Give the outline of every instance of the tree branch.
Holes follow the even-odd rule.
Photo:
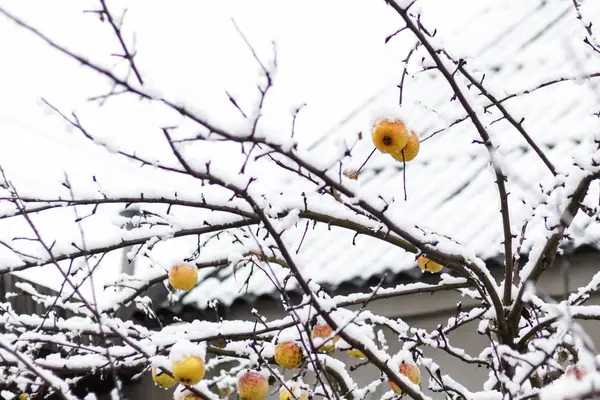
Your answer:
[[[402,18],[408,27],[423,45],[450,86],[480,135],[491,156],[494,167],[500,200],[504,234],[505,265],[507,273],[512,274],[512,235],[510,231],[510,221],[508,208],[507,195],[505,184],[505,177],[500,167],[494,163],[494,156],[495,150],[492,144],[488,133],[471,105],[462,92],[455,79],[452,72],[447,69],[440,57],[437,49],[435,49],[426,36],[408,14],[408,9],[404,9],[398,5],[394,0],[387,2]],[[484,281],[488,294],[494,305],[501,336],[503,342],[509,342],[511,339],[511,334],[505,320],[503,306],[499,299],[495,286],[490,282]],[[507,304],[506,300],[510,300],[510,291],[513,285],[506,285],[504,295],[505,304]]]
[[[129,51],[127,45],[126,45],[122,35],[120,26],[118,26],[108,8],[105,0],[99,0],[101,4],[102,9],[102,13],[107,19],[113,30],[115,35],[119,42],[123,51],[123,55],[120,56],[127,60],[131,67],[139,83],[143,85],[144,83],[140,73],[134,61],[135,53],[133,54]],[[120,20],[123,21],[124,13]]]
[[[593,180],[599,178],[599,173],[586,176],[582,179],[572,195],[569,203],[561,215],[559,225],[555,231],[548,239],[544,247],[530,272],[521,283],[516,299],[509,314],[508,319],[511,325],[516,328],[524,306],[523,295],[527,282],[536,282],[542,273],[553,263],[555,254],[565,231],[571,224],[575,217],[579,209],[579,205],[587,193],[590,184]]]

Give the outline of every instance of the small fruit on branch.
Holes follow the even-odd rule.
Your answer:
[[[172,376],[181,383],[187,386],[195,385],[203,379],[205,374],[205,364],[204,360],[206,355],[206,347],[205,343],[195,344],[186,339],[179,339],[171,348],[169,356],[172,363]]]
[[[419,151],[420,147],[420,141],[417,135],[413,131],[409,136],[405,147],[401,150],[395,152],[391,154],[394,159],[400,162],[407,162],[413,160],[417,155]]]
[[[177,384],[177,380],[168,374],[156,368],[152,368],[152,378],[155,383],[160,387],[164,389],[169,389]]]
[[[324,342],[328,342],[317,346],[318,346],[317,351],[325,353],[332,353],[335,349],[335,343],[339,340],[339,336],[335,336],[331,339],[329,339],[335,331],[327,324],[318,324],[313,327],[312,331],[311,336],[313,340],[319,338]]]
[[[302,350],[299,344],[294,341],[286,341],[276,345],[274,352],[274,357],[277,364],[284,368],[289,369],[295,369],[299,367],[302,363],[303,359],[303,355]]]
[[[352,349],[346,350],[346,354],[350,357],[352,358],[365,359],[367,358],[363,352],[357,349],[353,348]]]
[[[180,400],[204,400],[203,398],[193,393],[187,393],[185,394],[178,399]]]
[[[420,268],[424,271],[430,272],[432,273],[436,273],[440,272],[443,268],[443,266],[442,265],[427,258],[423,256],[419,256],[417,260],[417,262]]]
[[[308,391],[296,382],[286,382],[287,388],[282,386],[279,393],[279,400],[308,400],[309,396]]]
[[[400,365],[399,372],[403,375],[407,377],[412,383],[419,385],[421,382],[421,377],[419,368],[414,364],[403,361]],[[393,382],[389,380],[389,384],[393,391],[400,395],[404,394],[403,393],[402,389]]]
[[[179,264],[174,266],[170,269],[168,274],[169,282],[172,287],[177,290],[184,290],[188,291],[195,287],[197,283],[198,279],[198,271],[196,267],[191,265],[183,264]]]
[[[241,400],[263,400],[267,397],[269,389],[268,379],[264,374],[258,371],[247,371],[238,378],[237,385],[238,394]]]
[[[205,366],[204,362],[200,357],[190,356],[175,362],[174,361],[172,369],[174,378],[181,383],[187,386],[196,384],[202,380],[205,374]]]
[[[409,137],[408,131],[405,125],[402,121],[398,120],[385,119],[378,122],[373,126],[372,133],[372,139],[375,147],[383,153],[392,154],[401,151],[407,144]]]
[[[233,388],[230,386],[226,386],[224,387],[220,387],[219,390],[219,396],[222,400],[223,399],[229,398],[229,397],[233,392]]]

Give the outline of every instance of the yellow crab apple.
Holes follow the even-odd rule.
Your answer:
[[[291,392],[283,386],[280,390],[279,395],[279,400],[308,400],[308,392],[295,386],[290,386]]]
[[[177,380],[168,374],[156,368],[152,368],[152,378],[155,383],[160,387],[164,389],[169,389],[177,384]]]
[[[349,357],[354,358],[362,359],[367,358],[363,352],[357,349],[353,348],[346,350],[346,353]]]
[[[302,350],[298,343],[291,341],[286,341],[278,344],[275,348],[274,353],[274,357],[277,364],[284,368],[289,369],[295,369],[299,367],[302,363],[303,359],[303,355]]]
[[[372,133],[372,139],[375,147],[383,153],[386,153],[390,154],[401,151],[407,144],[409,137],[408,131],[404,123],[399,120],[384,119],[378,122],[373,126]]]
[[[436,273],[440,272],[443,268],[443,266],[442,265],[427,258],[423,256],[419,256],[417,260],[417,262],[419,266],[423,271],[427,271],[432,273]]]
[[[325,324],[318,324],[313,327],[311,335],[312,339],[320,338],[328,342],[322,345],[317,349],[319,352],[330,353],[335,350],[335,344],[339,339],[338,335],[331,339],[327,339],[335,332],[329,325]]]
[[[174,289],[183,290],[190,290],[195,287],[198,279],[198,271],[196,267],[191,265],[183,264],[179,264],[174,266],[170,269],[168,274],[169,282]]]
[[[417,135],[413,131],[409,136],[406,144],[404,148],[398,151],[396,151],[391,154],[394,159],[400,162],[407,162],[413,160],[417,155],[419,151],[420,147],[420,141]]]
[[[179,398],[181,399],[179,400],[202,400],[202,398],[193,393],[188,393]]]
[[[413,383],[419,385],[421,382],[421,377],[419,368],[415,365],[403,362],[402,362],[399,368],[399,372],[404,375]],[[402,389],[393,382],[389,380],[389,384],[393,391],[401,395],[403,394]]]
[[[172,371],[174,379],[187,386],[194,385],[201,381],[205,374],[205,364],[202,358],[194,356],[189,356],[180,360],[173,362]]]
[[[233,388],[230,386],[225,386],[227,387],[223,387],[219,388],[219,396],[222,400],[223,399],[229,398],[229,397],[233,392]]]
[[[268,396],[269,386],[267,378],[257,371],[248,371],[240,376],[237,382],[237,388],[239,396],[241,400],[263,400]]]

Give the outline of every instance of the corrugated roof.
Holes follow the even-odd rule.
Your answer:
[[[376,153],[361,173],[359,180],[364,189],[395,198],[400,204],[396,211],[421,227],[452,237],[483,258],[494,258],[501,253],[502,231],[497,190],[487,154],[483,146],[472,142],[479,137],[467,119],[423,142],[419,156],[406,167],[408,201],[404,201],[402,167],[388,156]],[[535,87],[544,81],[562,76],[576,76],[598,70],[600,61],[581,40],[585,33],[569,1],[559,2],[513,0],[502,2],[480,2],[469,9],[469,19],[461,25],[440,33],[451,52],[476,56],[466,65],[486,73],[485,82],[497,97]],[[505,101],[505,107],[524,119],[523,126],[559,170],[573,164],[572,157],[590,148],[598,128],[597,113],[600,94],[591,83],[581,81],[560,83]],[[304,275],[317,282],[334,287],[348,281],[362,281],[386,271],[398,273],[415,267],[414,255],[370,237],[359,236],[340,228],[311,224],[297,257]],[[519,199],[532,199],[539,194],[538,183],[552,175],[520,135],[505,119],[490,125],[491,137],[499,146],[507,168],[509,197],[513,218],[513,232],[518,233],[526,211]],[[450,101],[453,93],[440,74],[430,71],[416,74],[406,82],[404,111],[410,116],[410,123],[422,139],[465,115],[457,101]],[[215,298],[227,306],[242,295],[256,296],[274,293],[273,285],[263,273],[254,273],[247,287],[242,287],[250,270],[242,267],[234,274],[231,266],[218,271],[205,273],[215,277],[201,282],[183,301],[204,307]],[[396,104],[398,93],[394,83],[344,125],[318,140],[311,152],[325,156],[336,141],[348,138],[364,127],[362,116],[382,105]],[[571,231],[577,245],[596,242],[593,229],[587,225],[589,218],[579,214]],[[369,140],[363,140],[353,152],[350,164],[359,165],[373,148]],[[296,249],[306,225],[302,220],[284,237],[291,249]],[[230,249],[222,239],[214,249],[208,248],[199,261]],[[600,17],[600,4],[587,1],[586,8],[588,18]],[[287,269],[273,264],[274,274],[282,280],[287,274]],[[593,184],[588,199],[598,199],[598,188]],[[489,121],[496,121],[501,115],[492,106]],[[528,229],[532,237],[541,228],[533,226]],[[423,6],[425,10],[436,2],[430,1]],[[479,96],[481,104],[488,104],[487,100]]]

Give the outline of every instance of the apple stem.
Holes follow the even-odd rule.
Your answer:
[[[357,176],[361,170],[367,163],[374,153],[376,149],[375,147],[363,163],[358,169],[356,172]]]

